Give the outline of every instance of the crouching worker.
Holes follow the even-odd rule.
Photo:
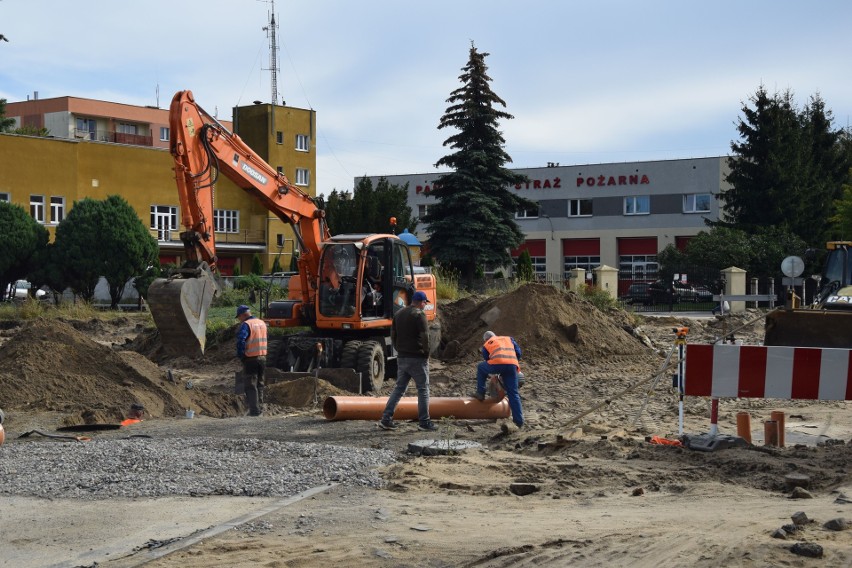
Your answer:
[[[489,374],[499,374],[502,380],[511,411],[513,421],[519,428],[524,426],[524,422],[520,397],[518,389],[519,369],[519,361],[521,357],[521,350],[514,338],[507,336],[497,336],[493,331],[486,331],[483,336],[484,344],[482,348],[483,361],[478,364],[477,371],[477,388],[474,397],[481,401],[485,400],[486,382]]]
[[[263,320],[253,317],[248,306],[242,305],[237,308],[236,317],[241,322],[237,335],[237,355],[243,365],[243,379],[246,400],[250,416],[258,416],[262,414],[260,405],[264,386],[264,374],[266,365],[267,345],[267,325]]]

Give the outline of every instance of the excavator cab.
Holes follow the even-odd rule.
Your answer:
[[[849,252],[852,247],[852,241],[835,241],[827,243],[826,248],[828,252],[813,301],[810,305],[799,309],[789,306],[772,311],[766,316],[764,345],[775,346],[841,348],[848,349],[852,348],[852,265]]]

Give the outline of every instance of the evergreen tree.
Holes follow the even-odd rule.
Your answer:
[[[511,263],[510,251],[524,242],[524,235],[514,219],[516,212],[523,209],[534,209],[536,204],[518,196],[511,187],[526,178],[503,167],[512,160],[503,148],[505,141],[498,127],[498,121],[512,119],[512,115],[495,107],[507,104],[490,89],[485,58],[490,54],[478,52],[471,44],[468,62],[459,78],[463,86],[452,92],[447,101],[450,105],[442,116],[438,129],[453,128],[459,131],[445,140],[444,145],[453,148],[454,152],[440,159],[435,167],[445,166],[453,170],[437,179],[431,194],[436,200],[423,220],[428,226],[430,251],[442,266],[458,270],[463,281],[470,282],[478,265],[495,266]]]
[[[522,282],[529,282],[533,280],[534,272],[531,257],[528,250],[523,250],[516,260],[516,275],[518,280]]]
[[[146,275],[150,269],[158,263],[157,257],[158,251],[157,243],[128,202],[120,196],[112,195],[101,201],[90,198],[75,202],[69,213],[57,227],[53,257],[61,266],[65,283],[78,295],[86,301],[92,301],[99,278],[104,277],[108,284],[112,308],[117,307],[126,286],[133,278]]]
[[[819,245],[829,235],[826,220],[834,214],[834,200],[839,198],[850,165],[849,153],[840,138],[840,131],[832,130],[832,114],[817,94],[803,110],[797,110],[791,90],[770,96],[764,86],[749,99],[754,108],[744,104],[737,128],[741,138],[731,144],[734,156],[727,179],[732,186],[724,196],[723,219],[710,225],[740,229],[750,234],[762,227],[777,227],[797,235],[812,245]]]
[[[4,98],[0,98],[0,133],[5,132],[11,131],[15,123],[15,120],[10,118],[6,118],[6,106],[7,100]]]
[[[5,299],[5,293],[11,283],[17,280],[26,278],[48,244],[49,234],[46,228],[35,221],[23,207],[6,202],[0,202],[0,227],[4,227],[0,233],[0,300]]]
[[[351,233],[391,233],[389,219],[394,216],[397,220],[397,231],[400,232],[406,228],[413,233],[417,224],[417,219],[413,218],[411,209],[407,204],[408,185],[390,184],[386,178],[380,178],[375,187],[369,178],[363,177],[355,188],[354,195],[348,192],[339,192],[335,189],[329,195],[325,208],[329,229],[333,235]]]
[[[254,253],[252,259],[251,274],[259,275],[263,275],[263,267],[261,259],[258,253]]]
[[[279,255],[274,258],[274,260],[271,269],[271,273],[275,274],[276,273],[282,272],[282,270],[280,262],[280,255]]]

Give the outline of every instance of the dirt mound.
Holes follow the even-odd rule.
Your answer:
[[[306,377],[268,385],[265,390],[265,402],[287,407],[304,408],[316,404],[321,405],[328,396],[351,396],[352,393],[339,389],[323,379],[316,379],[312,377]]]
[[[221,394],[211,395],[177,381],[170,381],[166,373],[145,357],[132,351],[116,351],[91,339],[73,326],[63,321],[34,320],[25,323],[19,332],[4,344],[0,357],[0,400],[6,408],[34,411],[58,411],[68,413],[67,423],[77,423],[120,420],[126,416],[133,404],[143,404],[148,417],[181,416],[188,407],[210,416],[224,417],[237,414],[240,408],[236,397]]]
[[[573,292],[564,292],[548,285],[532,283],[522,286],[510,293],[487,299],[472,297],[439,306],[442,331],[443,360],[478,358],[484,332],[489,329],[499,335],[513,336],[521,347],[525,360],[532,362],[543,362],[567,358],[591,361],[616,355],[647,355],[649,350],[632,336],[623,313],[606,314]]]

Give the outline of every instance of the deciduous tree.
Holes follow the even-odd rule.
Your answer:
[[[33,267],[34,260],[47,245],[49,238],[49,234],[46,228],[35,221],[23,207],[5,202],[0,202],[0,264],[0,299],[5,299],[5,294],[12,282],[25,278]]]

